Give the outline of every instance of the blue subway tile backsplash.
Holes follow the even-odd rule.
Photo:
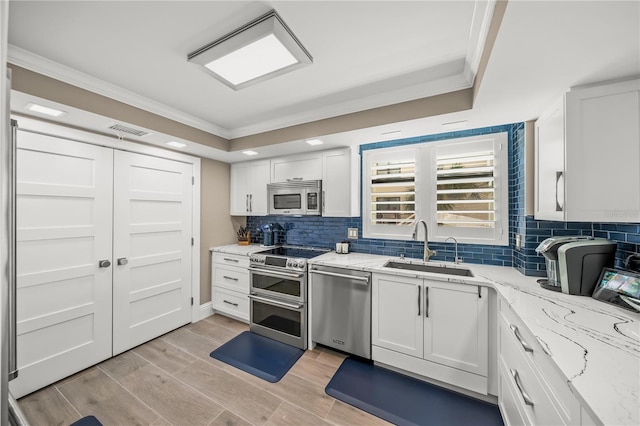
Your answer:
[[[584,235],[607,238],[617,242],[616,267],[622,267],[624,261],[629,255],[640,252],[640,223],[596,223],[541,221],[525,214],[525,123],[517,123],[471,130],[459,131],[362,145],[359,151],[427,142],[501,132],[508,132],[509,186],[509,246],[496,246],[459,244],[458,253],[465,263],[473,263],[515,267],[524,275],[546,276],[545,259],[534,250],[543,240],[552,236],[575,235]],[[333,248],[337,242],[350,241],[350,251],[391,256],[403,255],[409,258],[422,258],[423,242],[362,238],[362,217],[328,218],[313,216],[300,217],[280,216],[249,216],[247,220],[247,227],[251,230],[252,242],[262,243],[262,234],[255,230],[264,224],[279,223],[285,230],[276,234],[275,243]],[[454,243],[430,243],[429,247],[439,253],[431,259],[446,261],[454,261]],[[359,239],[347,240],[347,228],[358,228]],[[515,235],[520,235],[522,239],[520,251],[515,248]]]

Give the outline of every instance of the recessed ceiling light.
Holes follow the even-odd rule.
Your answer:
[[[173,147],[180,148],[186,147],[186,144],[184,143],[179,142],[175,141],[168,141],[170,142],[166,142],[166,144]]]
[[[257,152],[249,150],[245,151],[242,151],[242,153],[249,156],[253,156],[258,154]]]
[[[209,44],[187,55],[187,60],[203,66],[217,79],[235,90],[266,80],[312,63],[313,59],[308,52],[276,12],[273,10]]]
[[[466,128],[468,123],[467,120],[463,120],[459,121],[446,123],[443,123],[442,126],[443,130],[450,130],[448,131],[454,130],[458,130]]]
[[[35,112],[51,116],[57,117],[67,113],[64,111],[48,107],[33,103],[30,103],[26,105],[26,109]]]
[[[313,146],[318,145],[324,144],[323,143],[323,141],[319,139],[315,138],[317,139],[311,139],[306,141],[306,143]]]

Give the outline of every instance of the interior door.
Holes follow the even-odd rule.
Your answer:
[[[22,131],[18,132],[17,173],[17,355],[19,376],[9,384],[15,397],[20,397],[111,356],[112,316],[111,304],[112,292],[112,266],[105,263],[100,267],[100,260],[110,261],[112,254],[112,192],[113,150],[105,148]]]
[[[190,322],[191,291],[192,191],[192,165],[128,152],[116,151],[114,163],[114,230],[113,351],[115,355]]]

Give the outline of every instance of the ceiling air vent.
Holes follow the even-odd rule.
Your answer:
[[[115,131],[137,136],[141,137],[144,136],[151,134],[151,133],[144,130],[138,129],[120,124],[117,123],[110,126],[109,125],[109,129],[115,130]]]

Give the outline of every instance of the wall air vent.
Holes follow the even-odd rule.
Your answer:
[[[109,128],[118,132],[124,133],[141,137],[146,136],[152,134],[149,132],[144,130],[138,129],[120,124],[117,123],[110,126],[109,127]]]

